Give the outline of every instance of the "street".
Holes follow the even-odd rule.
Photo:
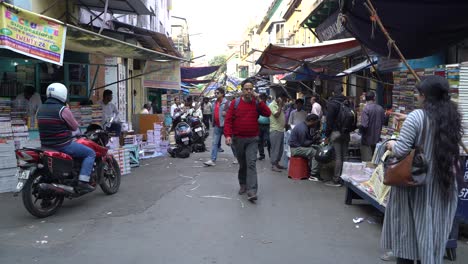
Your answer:
[[[335,188],[308,181],[294,181],[287,178],[286,173],[271,172],[268,159],[256,162],[259,175],[259,199],[256,204],[249,203],[245,196],[239,197],[236,170],[238,166],[232,164],[233,156],[228,147],[224,146],[225,152],[220,154],[216,167],[204,167],[202,163],[209,157],[209,153],[192,154],[188,159],[157,158],[150,160],[142,160],[142,166],[132,170],[132,174],[123,176],[120,192],[113,196],[105,196],[100,189],[92,194],[72,201],[66,200],[56,215],[45,219],[35,219],[24,209],[20,198],[7,194],[0,195],[2,214],[0,221],[0,264],[26,263],[196,263],[384,263],[379,258],[382,252],[379,245],[382,217],[372,206],[355,204],[349,207],[344,204],[345,188]],[[446,263],[465,263],[468,256],[468,245],[466,241],[459,241],[458,261]],[[352,221],[357,217],[364,217],[364,221],[357,225]]]

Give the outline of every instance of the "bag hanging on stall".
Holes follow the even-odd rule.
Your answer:
[[[421,145],[415,147],[405,156],[399,159],[395,157],[389,157],[385,160],[382,160],[384,167],[384,184],[389,186],[406,187],[411,187],[423,185],[426,183],[426,176],[428,168],[428,164],[424,154],[423,144],[427,135],[427,128],[428,119],[426,115],[423,127]],[[387,142],[396,139],[388,139],[380,146],[385,148]]]

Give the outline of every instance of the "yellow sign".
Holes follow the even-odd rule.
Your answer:
[[[4,48],[38,59],[60,65],[62,65],[65,46],[66,32],[66,26],[60,21],[37,14],[2,2],[0,5],[0,48]]]

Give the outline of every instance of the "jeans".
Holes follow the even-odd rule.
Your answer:
[[[216,162],[219,145],[220,141],[221,143],[221,138],[223,134],[223,127],[219,127],[215,126],[213,128],[213,137],[211,155],[211,160]]]
[[[348,157],[348,150],[350,139],[350,134],[341,134],[341,133],[337,131],[333,131],[331,135],[330,140],[333,145],[335,152],[335,167],[334,171],[333,182],[337,183],[341,182],[340,178],[342,171],[343,164],[344,160]]]
[[[271,164],[274,165],[278,165],[278,164],[282,157],[284,150],[284,132],[280,131],[270,131],[271,152],[271,158],[270,156]]]
[[[207,130],[211,129],[210,128],[210,120],[212,119],[212,115],[210,114],[204,114],[203,117],[203,123],[204,123]]]
[[[235,147],[237,153],[237,157],[239,164],[238,179],[240,185],[246,185],[247,192],[252,194],[256,194],[258,189],[258,185],[256,167],[256,162],[258,147],[258,137],[250,138],[239,138],[233,137],[233,144]]]
[[[120,136],[121,132],[121,130],[122,128],[120,123],[112,123],[110,127],[106,128],[106,131],[115,133],[115,136],[118,137]]]
[[[263,125],[265,124],[260,124],[259,127],[260,132],[259,133],[259,142],[258,144],[259,156],[263,158],[265,157],[264,146],[265,148],[265,142],[266,144],[269,156],[271,157],[270,151],[271,152],[270,133],[270,128],[269,124]]]
[[[319,151],[320,147],[318,146],[313,146],[309,147],[302,147],[292,148],[291,146],[291,156],[293,157],[295,156],[307,158],[309,160],[310,170],[310,175],[316,177],[320,174],[319,173],[320,168],[319,163],[315,160],[315,156],[318,151]]]
[[[62,147],[56,149],[61,152],[65,153],[75,158],[81,158],[83,159],[80,171],[79,178],[80,181],[88,182],[90,181],[90,177],[95,159],[96,154],[92,149],[88,147],[72,141],[69,145]]]

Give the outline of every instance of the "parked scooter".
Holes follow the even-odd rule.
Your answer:
[[[192,144],[192,152],[202,152],[206,151],[205,141],[209,134],[205,126],[200,118],[191,116],[189,116],[188,119],[188,123],[190,126],[193,132],[192,133],[192,140],[191,138]]]
[[[23,203],[28,212],[39,218],[47,217],[56,213],[63,203],[64,198],[75,198],[83,195],[87,193],[75,188],[79,181],[79,173],[81,166],[82,160],[73,158],[69,155],[52,149],[40,148],[23,148],[16,150],[16,155],[18,162],[18,182],[15,195],[21,192]],[[117,162],[112,155],[108,154],[108,149],[106,146],[109,140],[109,134],[97,125],[93,125],[93,129],[88,129],[86,134],[75,141],[94,150],[96,154],[96,157],[91,176],[90,184],[93,185],[99,184],[103,192],[109,195],[114,194],[119,190],[121,177],[119,166]]]
[[[174,131],[175,135],[176,147],[168,147],[168,153],[173,157],[185,158],[189,157],[192,149],[192,130],[189,124],[185,121],[186,115],[179,112],[174,115],[173,120],[172,130]]]

